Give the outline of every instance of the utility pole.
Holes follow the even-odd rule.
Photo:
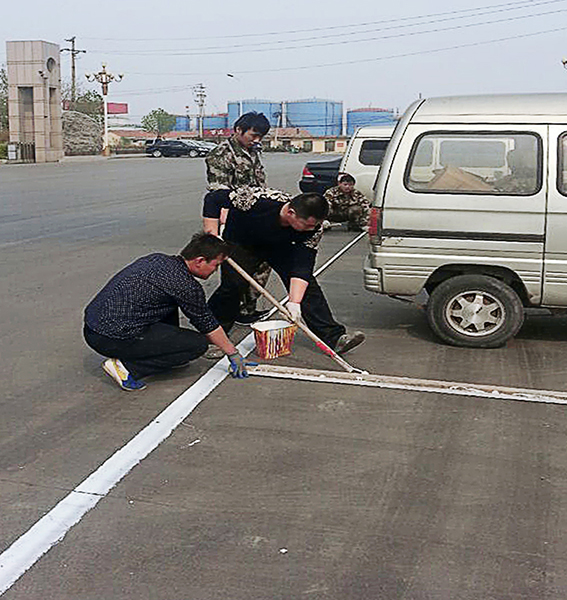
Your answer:
[[[71,108],[75,108],[76,96],[76,56],[81,53],[86,53],[86,50],[79,50],[75,48],[76,35],[70,38],[64,40],[71,43],[71,48],[64,48],[59,51],[63,52],[68,51],[71,55]]]
[[[206,96],[206,90],[204,84],[200,83],[192,87],[194,95],[194,99],[199,109],[199,137],[203,140],[203,130],[204,112]]]
[[[109,83],[116,81],[116,82],[120,82],[124,76],[123,74],[115,75],[106,71],[106,64],[102,62],[102,68],[100,72],[96,73],[86,73],[85,76],[89,82],[96,81],[101,84],[103,98],[104,120],[104,144],[103,153],[106,157],[110,155],[110,151],[108,135],[108,112],[107,99]]]

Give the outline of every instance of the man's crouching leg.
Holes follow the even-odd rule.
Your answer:
[[[179,328],[165,323],[157,323],[145,329],[138,337],[124,339],[115,339],[100,335],[85,327],[85,339],[88,345],[101,355],[108,357],[102,364],[103,370],[116,381],[121,388],[128,391],[142,390],[147,386],[142,381],[145,377],[187,365],[205,353],[208,346],[208,341],[205,335],[192,330]]]
[[[367,223],[366,222],[365,214],[361,206],[356,205],[354,206],[350,206],[348,210],[348,231],[353,231],[360,232]]]

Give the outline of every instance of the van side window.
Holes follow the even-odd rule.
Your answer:
[[[564,133],[559,136],[558,151],[558,162],[557,175],[558,179],[557,184],[558,189],[561,194],[567,195],[567,133]]]
[[[361,164],[367,165],[378,166],[382,164],[384,156],[389,140],[366,140],[362,143],[359,155],[359,160]]]
[[[534,195],[541,187],[541,141],[538,135],[526,133],[449,133],[438,132],[424,135],[417,139],[412,150],[406,171],[405,184],[408,189],[415,192],[510,195]]]

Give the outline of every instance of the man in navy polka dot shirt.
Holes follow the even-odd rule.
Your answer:
[[[195,235],[189,244],[177,255],[155,253],[138,259],[117,273],[92,300],[85,309],[84,336],[89,347],[109,358],[102,363],[103,370],[114,379],[122,389],[129,391],[140,390],[146,387],[143,378],[169,369],[186,365],[206,352],[209,342],[219,347],[229,358],[232,376],[240,378],[248,376],[245,362],[207,306],[204,290],[197,280],[209,278],[229,254],[231,249],[227,243],[213,235],[202,233]],[[183,312],[195,330],[179,327],[179,309]]]

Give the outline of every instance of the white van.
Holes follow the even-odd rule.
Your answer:
[[[394,130],[394,126],[369,126],[359,128],[353,135],[345,152],[339,168],[339,173],[349,173],[356,179],[355,187],[368,198],[372,198],[374,193],[373,188],[389,142]]]
[[[525,307],[565,308],[567,300],[567,94],[528,94],[436,98],[417,101],[409,107],[396,128],[385,155],[376,185],[370,228],[370,251],[364,266],[365,288],[375,292],[396,296],[414,296],[425,290],[428,294],[427,314],[430,325],[439,337],[450,344],[475,347],[498,347],[515,335],[522,325]]]

